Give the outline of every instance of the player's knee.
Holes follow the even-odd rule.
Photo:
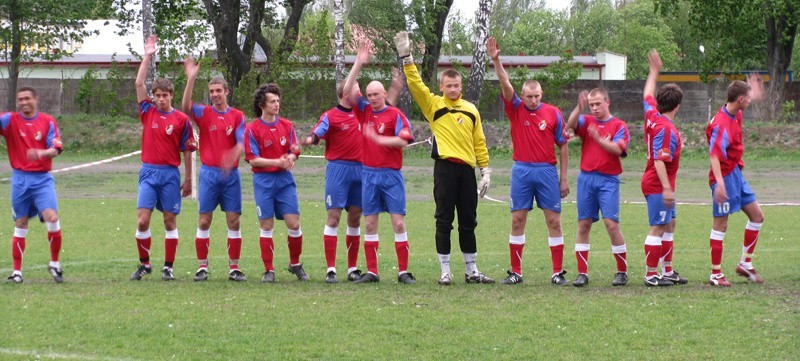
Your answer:
[[[619,232],[619,224],[615,221],[608,219],[606,219],[604,223],[608,233],[615,233]]]
[[[339,218],[329,216],[327,219],[326,224],[328,226],[334,228],[338,227],[338,226],[340,222]]]

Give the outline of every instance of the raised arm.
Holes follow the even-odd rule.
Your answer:
[[[429,89],[422,80],[418,70],[411,54],[411,44],[406,31],[401,31],[396,34],[395,39],[395,44],[398,55],[402,60],[403,64],[403,71],[405,75],[407,84],[412,97],[421,109],[423,114],[427,117],[427,113],[436,96],[431,93]]]
[[[583,90],[579,93],[576,106],[570,114],[568,120],[566,127],[570,129],[577,133],[578,127],[578,119],[582,110],[588,106],[588,91]]]
[[[370,49],[371,44],[369,42],[365,42],[360,45],[357,54],[356,59],[345,83],[343,90],[344,96],[349,100],[351,104],[355,104],[356,93],[358,92],[357,77],[363,65],[369,63]]]
[[[402,90],[405,85],[405,81],[404,76],[396,67],[392,71],[392,82],[387,92],[387,102],[393,106],[398,107],[398,99],[400,94]]]
[[[490,37],[487,42],[487,54],[492,60],[497,77],[500,84],[503,97],[506,101],[511,101],[514,94],[514,90],[507,73],[499,58],[501,51],[494,37]]]
[[[150,62],[153,56],[156,52],[157,37],[155,35],[151,35],[145,40],[144,49],[144,55],[139,67],[135,84],[137,96],[137,102],[141,103],[143,101],[149,99],[149,97],[145,83]]]
[[[200,65],[194,61],[191,57],[187,57],[184,61],[184,66],[187,77],[187,81],[186,86],[184,90],[182,101],[182,109],[185,114],[190,115],[192,111],[192,97],[194,85],[200,69]]]
[[[661,59],[657,51],[654,49],[648,53],[649,73],[644,87],[643,94],[643,98],[650,96],[655,97],[656,88],[656,84],[657,78],[663,66]]]

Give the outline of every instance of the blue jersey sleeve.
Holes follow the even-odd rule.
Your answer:
[[[192,103],[192,106],[190,114],[193,118],[193,119],[197,119],[202,117],[205,107],[206,106],[202,105],[196,103]]]
[[[139,103],[140,113],[141,114],[145,114],[152,106],[153,108],[153,104],[150,100],[146,99]]]
[[[556,144],[561,145],[567,142],[567,140],[564,134],[564,124],[563,117],[560,111],[555,110],[556,120],[555,134],[554,135]]]
[[[314,134],[319,138],[323,138],[327,133],[330,125],[328,116],[326,111],[320,119],[318,124],[314,130]]]
[[[243,138],[245,130],[246,119],[245,119],[243,115],[235,131],[235,137],[237,144],[243,144]]]
[[[1,134],[5,135],[5,131],[8,126],[10,125],[11,117],[11,113],[5,113],[1,115],[0,116],[0,134]]]
[[[253,157],[261,157],[260,152],[258,141],[254,135],[253,136],[252,131],[251,131],[247,133],[248,137],[248,140],[247,138],[248,146],[249,150]]]

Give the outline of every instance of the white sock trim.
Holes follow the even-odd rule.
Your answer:
[[[260,229],[260,237],[268,238],[272,238],[273,236],[273,230],[266,230]]]
[[[717,240],[721,241],[724,240],[725,232],[723,232],[717,231],[712,229],[710,233],[710,239],[713,240]]]
[[[379,241],[379,236],[378,234],[374,234],[370,235],[371,234],[366,234],[364,237],[364,241],[367,242],[375,242]]]
[[[242,238],[241,234],[241,230],[234,230],[228,229],[228,238]]]
[[[404,233],[395,233],[395,242],[406,242],[408,241],[408,237],[407,232],[402,232]]]
[[[757,223],[749,221],[748,221],[746,225],[746,228],[747,230],[760,231],[761,227],[762,227],[763,223]]]
[[[575,252],[585,251],[589,251],[590,249],[590,244],[584,244],[576,243],[575,246]]]
[[[349,236],[360,236],[361,232],[360,231],[360,227],[349,227],[348,225],[346,233]]]
[[[197,228],[196,235],[197,238],[206,239],[210,238],[210,229],[202,230],[199,228]]]
[[[548,242],[550,247],[552,247],[562,245],[564,244],[564,241],[563,236],[561,237],[548,237]]]
[[[673,241],[674,239],[674,233],[664,232],[662,236],[662,241]]]
[[[57,222],[46,222],[45,221],[48,232],[56,232],[60,230],[61,230],[60,224],[60,220],[55,221]]]
[[[297,238],[302,236],[302,231],[299,227],[297,230],[293,230],[289,229],[287,232],[288,236],[290,237]]]
[[[27,236],[28,230],[29,229],[17,228],[15,226],[14,231],[14,237],[20,238],[24,238]]]
[[[137,230],[135,234],[135,238],[140,239],[146,239],[151,237],[151,233],[150,229],[148,229],[144,231],[139,231]]]
[[[517,236],[509,235],[509,244],[511,244],[524,245],[526,241],[525,236],[525,234]]]
[[[645,245],[648,245],[652,246],[661,245],[662,239],[662,238],[658,236],[654,236],[648,235],[645,240]]]
[[[337,236],[338,234],[338,227],[331,227],[326,225],[324,228],[323,235],[326,236]]]
[[[179,239],[179,235],[177,227],[176,229],[169,231],[165,231],[165,238],[168,239]]]

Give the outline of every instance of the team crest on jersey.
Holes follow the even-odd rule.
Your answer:
[[[342,131],[345,131],[349,129],[349,124],[343,124],[341,128]]]
[[[25,132],[21,130],[19,131],[20,137],[24,137],[23,138],[27,136]]]
[[[159,128],[158,124],[157,122],[153,122],[151,127],[152,129],[156,129]]]
[[[34,138],[36,141],[40,141],[42,138],[42,133],[40,131],[36,131],[34,134]]]
[[[660,149],[658,152],[657,156],[659,160],[668,160],[672,158],[672,155],[669,150],[665,149]]]
[[[228,125],[226,128],[226,135],[230,135],[233,131],[233,127],[232,125]]]
[[[216,125],[214,124],[213,124],[209,127],[209,131],[216,131],[217,129]]]
[[[286,140],[285,136],[282,136],[280,139],[280,144],[281,146],[285,146],[286,144]]]
[[[463,123],[463,120],[460,116],[457,120],[457,122],[459,125]]]
[[[166,129],[166,133],[167,135],[171,135],[174,129],[174,127],[171,123],[170,125],[168,125]]]
[[[545,120],[543,119],[542,119],[539,125],[539,129],[542,131],[544,131],[546,128],[547,124]]]
[[[385,123],[381,123],[378,129],[378,133],[383,133],[385,129]]]
[[[273,143],[272,140],[265,140],[264,143],[263,147],[268,148],[266,147],[270,147]]]

